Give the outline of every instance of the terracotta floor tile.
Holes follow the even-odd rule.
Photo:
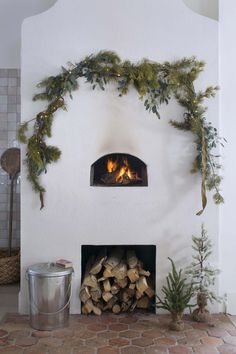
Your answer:
[[[32,334],[33,337],[40,338],[50,337],[52,334],[52,332],[50,331],[33,331]]]
[[[207,330],[209,336],[220,338],[226,336],[228,335],[226,334],[228,334],[226,330],[221,328],[215,327],[216,328],[211,328]]]
[[[52,336],[56,338],[60,338],[64,339],[62,338],[73,337],[74,335],[74,331],[70,329],[66,328],[67,329],[60,329],[53,331],[52,332]]]
[[[99,354],[119,354],[119,350],[120,349],[109,346],[106,346],[106,347],[99,348],[97,352]]]
[[[107,330],[107,331],[101,332],[100,331],[97,335],[97,337],[107,338],[105,339],[110,339],[118,337],[119,332],[113,331],[112,331]],[[123,333],[122,331],[121,333]]]
[[[179,345],[175,346],[169,348],[169,353],[172,354],[190,354],[192,353],[192,349],[188,347],[182,345]]]
[[[77,334],[77,337],[83,339],[87,339],[92,338],[96,336],[96,333],[92,331],[89,331],[85,329],[85,330],[82,331]]]
[[[96,338],[88,339],[86,341],[86,345],[89,347],[97,348],[106,346],[108,344],[108,340],[104,338],[100,337],[94,337]]]
[[[222,345],[217,348],[219,352],[219,353],[224,354],[236,354],[236,347],[233,345],[228,344],[224,344]]]
[[[15,342],[15,346],[16,345],[23,347],[26,347],[31,346],[37,344],[38,340],[38,338],[32,337],[24,337],[20,338],[17,338]]]
[[[112,331],[116,331],[120,332],[123,331],[128,330],[128,325],[124,324],[116,323],[118,324],[113,324],[109,325],[109,329]]]
[[[6,331],[2,329],[0,329],[0,338],[6,337],[8,335],[8,331]]]
[[[21,348],[17,346],[9,346],[11,347],[7,347],[0,349],[0,353],[7,354],[23,354],[23,348]]]
[[[119,322],[125,324],[129,324],[134,323],[138,321],[138,318],[133,316],[129,316],[119,319]]]
[[[128,339],[122,338],[114,338],[109,340],[109,345],[113,347],[122,347],[126,346],[130,344],[130,341]]]
[[[139,347],[133,346],[127,346],[129,347],[121,348],[121,354],[141,354],[145,353],[144,349]]]
[[[236,337],[234,336],[232,336],[228,335],[228,336],[223,337],[224,342],[227,344],[235,345],[236,347]]]
[[[193,347],[194,353],[201,354],[213,354],[218,353],[217,349],[215,349],[217,348],[209,345],[207,345],[201,344],[203,345],[195,346]]]
[[[150,347],[146,349],[145,348],[145,353],[148,354],[166,354],[168,353],[168,349],[160,346],[152,346]]]
[[[205,337],[201,339],[202,343],[207,345],[211,345],[216,347],[221,345],[223,344],[223,340],[221,338],[213,337]]]
[[[120,332],[119,336],[121,337],[128,338],[136,338],[140,336],[140,333],[138,331],[130,330],[126,330],[128,331],[124,331]]]
[[[171,338],[165,337],[161,338],[160,338],[156,340],[156,344],[163,346],[168,346],[166,347],[172,346],[176,344],[176,340]]]
[[[152,329],[150,330],[144,331],[142,334],[143,337],[154,338],[160,338],[164,336],[163,332],[162,332],[159,330]]]
[[[28,337],[31,333],[30,331],[22,330],[15,330],[10,332],[8,337],[9,339],[13,339],[25,337]]]
[[[58,338],[48,337],[44,338],[40,338],[39,341],[40,344],[44,344],[45,346],[52,347],[59,347],[63,344],[63,340]]]
[[[96,353],[96,349],[83,346],[82,348],[82,346],[80,347],[73,348],[73,354],[94,354]]]
[[[146,347],[150,346],[154,344],[154,342],[152,338],[144,337],[140,338],[132,339],[132,344],[136,346],[142,347]]]
[[[189,320],[186,321],[186,329],[182,332],[176,332],[168,330],[168,324],[170,320],[169,316],[150,314],[151,315],[135,313],[131,315],[123,314],[117,316],[106,314],[100,317],[75,315],[71,317],[70,324],[67,328],[50,331],[37,331],[30,328],[27,317],[21,318],[18,314],[7,318],[6,323],[3,323],[0,329],[0,353],[35,354],[129,354],[188,354],[192,353],[201,354],[213,354],[217,353],[226,354],[236,354],[236,330],[227,317],[228,316],[212,316],[216,326],[212,327],[206,324],[196,323]]]
[[[95,324],[91,324],[87,326],[87,329],[91,331],[98,332],[105,331],[107,328],[107,326],[102,324],[96,323]]]

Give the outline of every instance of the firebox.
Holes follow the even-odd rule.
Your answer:
[[[90,183],[91,186],[118,187],[144,186],[148,186],[147,170],[147,166],[143,161],[136,157],[132,155],[124,153],[112,153],[104,156],[100,158],[92,164],[91,168]]]

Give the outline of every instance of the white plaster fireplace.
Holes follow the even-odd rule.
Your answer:
[[[40,212],[38,197],[32,192],[23,167],[22,180],[22,228],[21,232],[22,276],[19,309],[22,314],[28,312],[27,283],[24,276],[26,268],[31,264],[65,258],[74,263],[73,291],[71,313],[80,313],[80,302],[78,294],[81,278],[81,245],[126,245],[139,244],[156,246],[156,286],[158,292],[162,286],[169,268],[168,256],[176,261],[177,266],[184,266],[191,260],[191,235],[200,233],[200,225],[204,221],[215,246],[213,263],[218,264],[218,209],[209,198],[207,209],[201,218],[195,215],[201,206],[199,177],[189,173],[194,155],[194,150],[189,142],[194,138],[190,135],[177,131],[168,124],[169,119],[181,119],[182,110],[174,101],[160,110],[161,120],[146,112],[141,102],[132,91],[125,97],[120,98],[112,85],[108,85],[105,92],[94,91],[81,80],[79,91],[73,94],[73,100],[68,99],[68,112],[57,112],[50,144],[60,147],[62,154],[60,161],[48,169],[47,178],[41,178],[47,190],[44,209]],[[99,0],[59,0],[52,8],[44,13],[24,20],[22,36],[22,121],[33,118],[34,114],[44,107],[42,103],[32,103],[31,98],[36,89],[35,85],[45,76],[57,74],[62,66],[69,61],[78,61],[87,55],[103,49],[114,50],[124,59],[137,61],[145,57],[157,61],[173,60],[195,55],[208,63],[198,82],[199,89],[218,82],[217,41],[217,23],[194,13],[180,0],[131,0]],[[133,155],[146,163],[149,183],[144,187],[135,186],[131,188],[95,187],[90,185],[90,166],[101,157],[116,152]],[[218,126],[218,98],[209,102],[208,119]]]

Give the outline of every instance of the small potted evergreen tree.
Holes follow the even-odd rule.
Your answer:
[[[171,321],[168,327],[172,330],[180,331],[184,329],[184,323],[182,320],[183,314],[185,309],[194,306],[189,304],[191,298],[193,294],[193,289],[191,284],[186,284],[186,278],[183,277],[181,268],[178,273],[175,266],[175,265],[172,259],[168,258],[170,261],[172,266],[172,270],[166,278],[167,285],[162,287],[162,291],[164,295],[163,301],[159,296],[156,296],[158,301],[157,300],[156,307],[159,308],[164,309],[170,312],[171,316]]]
[[[201,237],[192,236],[192,247],[195,252],[193,256],[192,255],[193,260],[191,264],[187,269],[186,273],[191,276],[191,281],[193,285],[193,290],[197,300],[197,308],[193,311],[192,316],[193,320],[200,322],[208,322],[210,319],[210,314],[207,308],[208,300],[212,303],[215,301],[220,301],[220,298],[216,296],[212,288],[215,283],[215,279],[220,271],[211,266],[209,262],[209,258],[211,255],[213,246],[211,241],[208,237],[207,231],[202,224],[201,231]]]

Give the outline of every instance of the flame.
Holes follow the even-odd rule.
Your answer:
[[[113,162],[112,159],[108,159],[107,164],[107,171],[110,173],[116,171],[117,167],[118,163],[117,165],[117,161]]]
[[[116,178],[116,182],[119,182],[121,180],[122,183],[123,178],[127,171],[127,168],[124,166],[123,165],[120,169]]]
[[[124,183],[128,183],[132,181],[135,181],[140,180],[136,172],[133,172],[129,164],[128,159],[127,157],[122,157],[124,158],[120,161],[116,160],[117,161],[114,161],[110,158],[108,158],[107,163],[107,169],[108,173],[115,173],[114,179],[116,183],[120,183],[120,184]]]

